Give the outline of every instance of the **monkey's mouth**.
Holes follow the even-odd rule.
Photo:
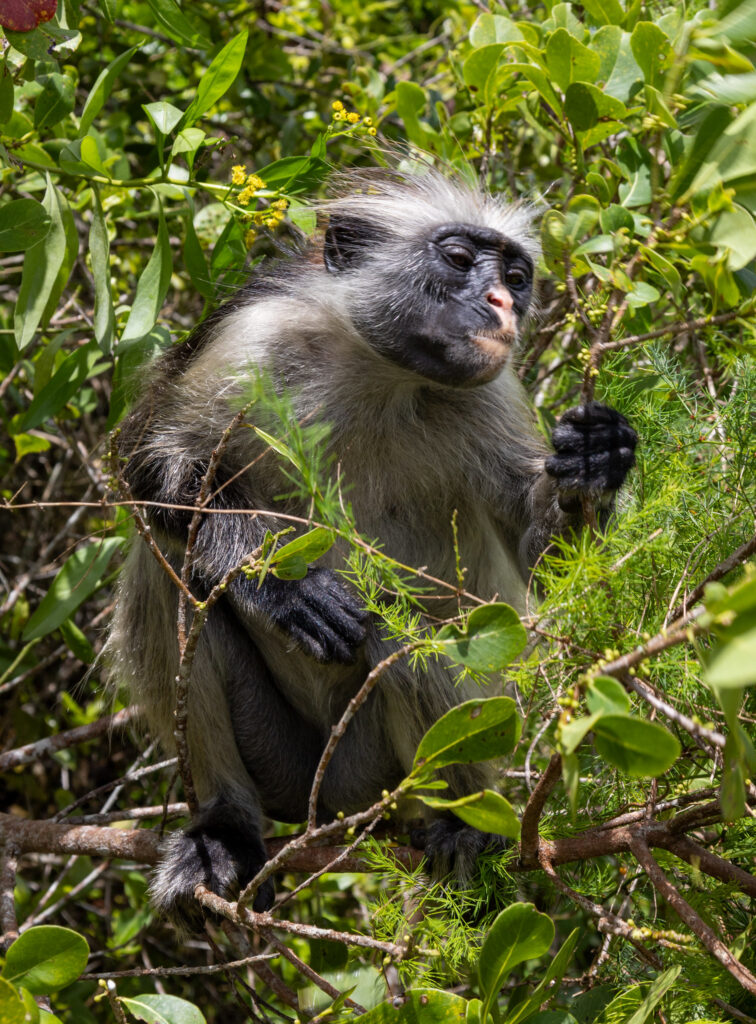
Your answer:
[[[481,353],[485,355],[488,359],[497,363],[503,362],[509,355],[517,338],[514,333],[500,330],[494,331],[481,330],[470,336],[470,340]]]

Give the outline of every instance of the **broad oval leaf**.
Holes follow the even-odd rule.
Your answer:
[[[0,1021],[4,1024],[28,1024],[27,1012],[23,1001],[16,989],[8,982],[0,976]]]
[[[481,987],[486,997],[481,1019],[485,1020],[489,1009],[504,981],[513,968],[526,960],[538,958],[547,952],[554,938],[555,928],[550,916],[539,912],[532,903],[515,903],[503,910],[496,918],[484,941],[479,958],[478,971]]]
[[[586,702],[590,712],[594,714],[599,712],[614,713],[627,713],[630,709],[631,703],[630,698],[620,683],[614,678],[607,676],[596,676],[588,685],[586,696]]]
[[[56,992],[75,981],[85,968],[89,955],[89,947],[84,938],[72,930],[56,926],[39,925],[23,933],[9,948],[1,976],[15,985],[22,985],[35,995]]]
[[[428,767],[437,768],[456,763],[471,763],[505,755],[512,751],[520,735],[521,721],[516,713],[515,702],[509,697],[477,698],[466,702],[450,710],[431,727],[420,742],[415,758],[414,767]]]
[[[739,634],[728,637],[714,652],[705,674],[706,682],[715,689],[729,689],[756,684],[756,626]]]
[[[656,777],[668,770],[680,754],[680,745],[676,737],[660,724],[625,714],[602,715],[593,727],[596,750],[603,759],[619,769],[634,777]]]
[[[206,1019],[198,1007],[184,999],[174,996],[152,993],[148,993],[128,998],[123,997],[119,1000],[137,1020],[143,1021],[149,1024],[206,1024]]]
[[[45,238],[50,228],[51,222],[50,215],[37,200],[22,198],[7,203],[0,207],[0,251],[5,252],[23,251]]]
[[[521,653],[527,643],[527,635],[518,615],[508,604],[494,603],[475,608],[466,619],[464,630],[453,624],[442,627],[434,639],[451,660],[481,671],[497,671],[507,666]]]
[[[388,1002],[381,1003],[360,1017],[359,1021],[368,1024],[460,1024],[466,1020],[468,1001],[460,996],[437,989],[415,989],[407,992],[403,1005],[397,1007]]]
[[[109,537],[100,541],[86,545],[78,549],[68,558],[55,578],[49,590],[30,619],[23,634],[23,639],[27,641],[47,635],[56,628],[86,600],[98,586],[110,560],[115,552],[123,543],[123,538]]]
[[[521,828],[520,822],[511,804],[503,796],[492,790],[484,790],[456,800],[450,800],[418,794],[419,798],[427,805],[435,809],[451,811],[467,824],[483,832],[492,833],[514,839],[519,839]]]
[[[332,531],[322,527],[317,527],[312,530],[294,539],[277,550],[272,557],[271,562],[279,565],[294,556],[302,559],[307,563],[313,562],[319,558],[332,547],[335,539]]]

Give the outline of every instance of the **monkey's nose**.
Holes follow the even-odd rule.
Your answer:
[[[512,309],[513,305],[513,301],[510,293],[505,287],[498,287],[490,290],[486,295],[486,299],[489,304],[502,311],[508,311]]]

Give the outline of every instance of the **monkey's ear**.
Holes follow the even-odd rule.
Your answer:
[[[323,257],[326,269],[331,273],[338,273],[356,267],[375,245],[386,240],[388,236],[386,232],[367,220],[358,217],[346,215],[332,215],[326,230],[323,251]]]

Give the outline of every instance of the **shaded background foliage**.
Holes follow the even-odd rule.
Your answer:
[[[131,513],[113,505],[104,437],[117,425],[147,362],[216,306],[258,262],[316,230],[309,203],[332,170],[380,164],[387,144],[429,152],[439,165],[533,203],[544,251],[539,306],[517,366],[547,432],[562,410],[593,393],[628,414],[643,440],[630,492],[604,544],[565,540],[540,568],[542,644],[514,669],[524,737],[505,766],[507,798],[521,811],[556,748],[564,771],[540,826],[546,837],[576,837],[599,821],[642,810],[651,818],[719,799],[717,811],[700,819],[696,839],[744,869],[753,865],[753,667],[756,649],[752,576],[735,593],[709,590],[709,613],[669,648],[649,648],[707,576],[732,584],[753,552],[755,423],[753,294],[756,247],[756,6],[752,0],[686,8],[616,0],[493,7],[462,3],[179,3],[102,0],[59,4],[56,16],[28,34],[5,30],[0,87],[0,350],[3,436],[0,451],[4,509],[0,659],[3,746],[12,749],[102,718],[97,660]],[[402,983],[459,989],[459,1002],[432,1003],[445,1015],[480,1012],[467,998],[486,994],[485,969],[509,942],[499,925],[476,975],[481,936],[464,907],[533,899],[557,921],[556,949],[582,927],[555,1010],[522,1009],[549,962],[541,948],[505,982],[502,1019],[540,1021],[753,1020],[756,1002],[696,941],[629,852],[585,860],[563,871],[572,896],[541,875],[514,875],[514,855],[485,866],[482,889],[454,901],[434,890],[424,916],[405,895],[413,886],[376,843],[370,852],[376,872],[329,874],[299,894],[288,916],[390,940],[412,932],[418,945],[399,968]],[[142,864],[34,854],[15,879],[19,922],[67,924],[90,943],[89,971],[232,960],[237,955],[222,936],[182,944],[150,914]],[[118,731],[109,742],[96,726],[89,739],[12,763],[0,780],[3,809],[33,820],[160,805],[170,798],[171,766],[117,783],[127,772],[159,765],[162,754]],[[118,994],[128,999],[155,989],[194,1002],[208,1021],[267,1016],[287,1003],[260,969],[257,1003],[242,986],[247,975],[119,979]],[[716,881],[663,851],[657,858],[692,906],[750,971],[754,970],[752,904],[733,881]],[[367,1007],[399,983],[378,956],[295,934],[286,943],[311,967]],[[659,779],[642,777],[655,745],[644,730],[638,749],[597,721],[593,741],[584,741],[588,714],[629,714],[617,691],[594,680],[603,672],[633,692],[632,722],[645,722],[650,708],[631,687],[639,677],[668,703],[651,711],[677,736],[682,754]],[[117,1011],[90,980],[69,985],[53,1002],[62,1020],[110,1020]],[[304,1016],[330,1003],[290,962],[275,963]],[[599,933],[578,893],[618,916],[627,931]],[[617,660],[640,645],[648,649],[629,678]],[[187,1009],[168,1002],[160,1012],[179,1021]],[[724,749],[706,741],[712,731],[731,737]],[[60,976],[36,991],[56,993]],[[353,1016],[337,999],[335,1015]]]

